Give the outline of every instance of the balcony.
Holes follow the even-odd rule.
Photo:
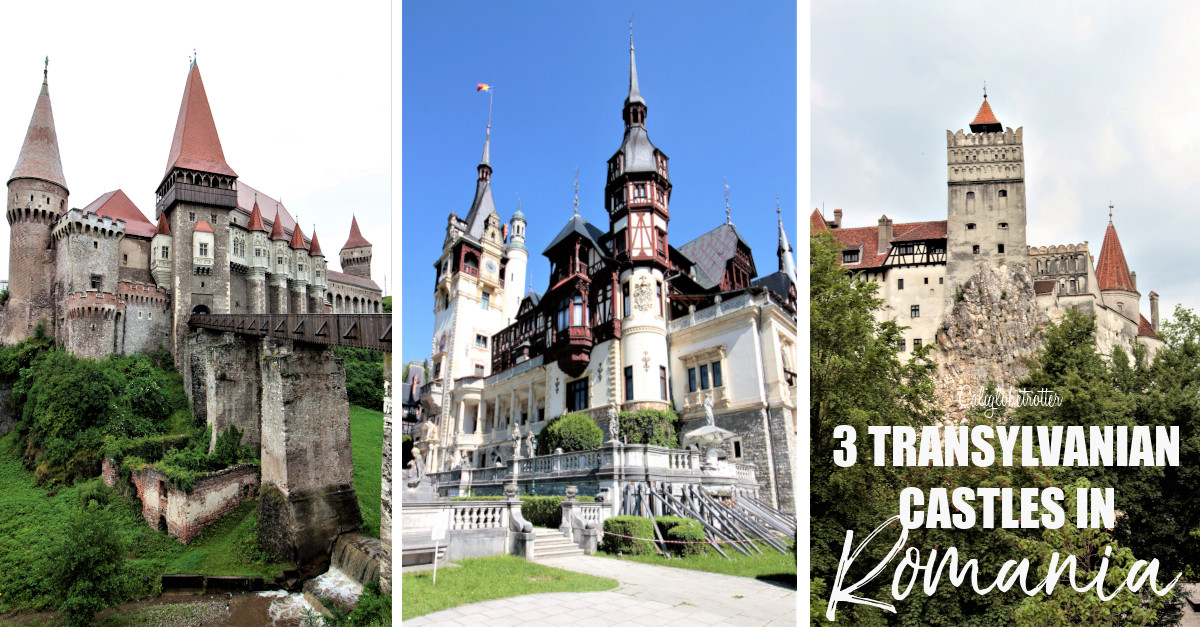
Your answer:
[[[556,333],[554,342],[551,349],[560,368],[571,377],[578,377],[587,366],[590,360],[590,352],[594,344],[594,338],[591,328],[586,326],[572,326]]]

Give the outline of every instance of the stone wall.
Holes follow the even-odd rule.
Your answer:
[[[260,309],[258,310],[254,309],[253,299],[250,287],[251,280],[247,274],[237,273],[231,273],[229,289],[230,290],[231,312],[235,314],[256,313],[265,313],[265,310]]]
[[[259,483],[259,468],[253,464],[240,464],[210,474],[196,482],[191,492],[185,492],[171,485],[164,474],[152,466],[131,474],[137,497],[142,503],[142,514],[147,523],[157,529],[162,530],[186,544],[200,534],[203,529],[257,494]],[[106,485],[111,480],[116,485],[115,470],[106,459],[101,466]]]
[[[391,592],[392,531],[391,483],[392,473],[392,431],[393,427],[392,412],[392,366],[391,353],[385,353],[383,367],[385,375],[384,390],[384,416],[381,473],[381,507],[380,538],[383,554],[380,563],[381,588],[386,594]]]
[[[795,512],[795,499],[792,469],[795,457],[795,445],[790,435],[790,418],[786,413],[788,409],[755,409],[713,414],[716,426],[731,431],[741,438],[741,459],[735,459],[732,440],[724,442],[721,447],[726,460],[754,464],[762,500],[782,511]],[[688,419],[683,422],[682,434],[707,424],[706,417]]]
[[[222,343],[205,347],[204,354],[206,420],[211,429],[210,452],[221,432],[234,425],[243,432],[242,445],[257,449],[261,442],[261,431],[260,378],[258,368],[261,339],[224,333],[220,337]]]
[[[952,423],[965,421],[967,409],[958,400],[959,390],[965,386],[977,390],[990,382],[1006,389],[1028,374],[1030,365],[1041,343],[1044,327],[1048,320],[1035,299],[1032,277],[1024,265],[1006,264],[994,269],[985,262],[961,286],[961,292],[952,297],[952,309],[937,332],[938,349],[931,354],[938,367],[933,377],[939,408],[947,412],[946,420]]]
[[[118,349],[122,354],[151,353],[161,348],[165,350],[170,349],[170,295],[165,288],[156,287],[153,283],[132,283],[122,282],[119,286],[119,292],[123,302],[124,314],[120,320],[120,327],[117,332],[119,338]]]
[[[127,235],[120,242],[118,247],[120,255],[118,262],[118,274],[119,280],[124,281],[154,285],[154,281],[149,269],[150,259],[151,239]]]

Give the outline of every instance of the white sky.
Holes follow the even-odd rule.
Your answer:
[[[946,219],[946,130],[966,129],[980,106],[985,79],[992,109],[1003,126],[1024,127],[1029,245],[1087,242],[1098,256],[1107,222],[1109,200],[1115,204],[1114,223],[1142,296],[1142,313],[1149,318],[1148,292],[1158,291],[1162,318],[1167,319],[1177,303],[1200,308],[1200,277],[1188,262],[1200,227],[1200,123],[1200,5],[1159,3],[942,2],[938,3],[838,2],[820,0],[812,6],[812,207],[843,208],[848,227],[874,225],[882,213],[897,221]]]
[[[82,208],[107,191],[122,188],[149,220],[154,221],[154,192],[164,173],[193,48],[197,51],[200,68],[227,162],[247,184],[283,202],[309,236],[314,225],[331,270],[341,267],[336,254],[348,237],[351,214],[356,214],[363,234],[374,246],[372,277],[382,286],[385,273],[392,294],[390,177],[391,73],[390,6],[382,1],[337,5],[330,3],[207,2],[200,4],[156,3],[63,3],[15,3],[4,7],[5,36],[0,37],[0,78],[6,97],[0,100],[0,168],[6,181],[14,166],[41,86],[43,57],[50,56],[49,86],[70,206]],[[9,226],[0,219],[0,278],[8,275]]]

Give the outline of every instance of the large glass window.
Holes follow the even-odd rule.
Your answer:
[[[722,377],[721,362],[714,362],[711,364],[712,372],[712,379],[714,388],[723,386]]]
[[[569,412],[581,411],[588,408],[588,378],[584,378],[576,381],[568,382],[567,387],[567,408]]]
[[[700,381],[701,389],[705,390],[709,389],[709,367],[706,363],[700,366]]]

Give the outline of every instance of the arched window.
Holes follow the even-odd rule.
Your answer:
[[[206,305],[200,304],[194,307],[191,313],[194,314],[210,314],[210,309]]]
[[[998,195],[1001,198],[1006,198],[1007,196],[1007,191],[1003,189],[999,190]]]

